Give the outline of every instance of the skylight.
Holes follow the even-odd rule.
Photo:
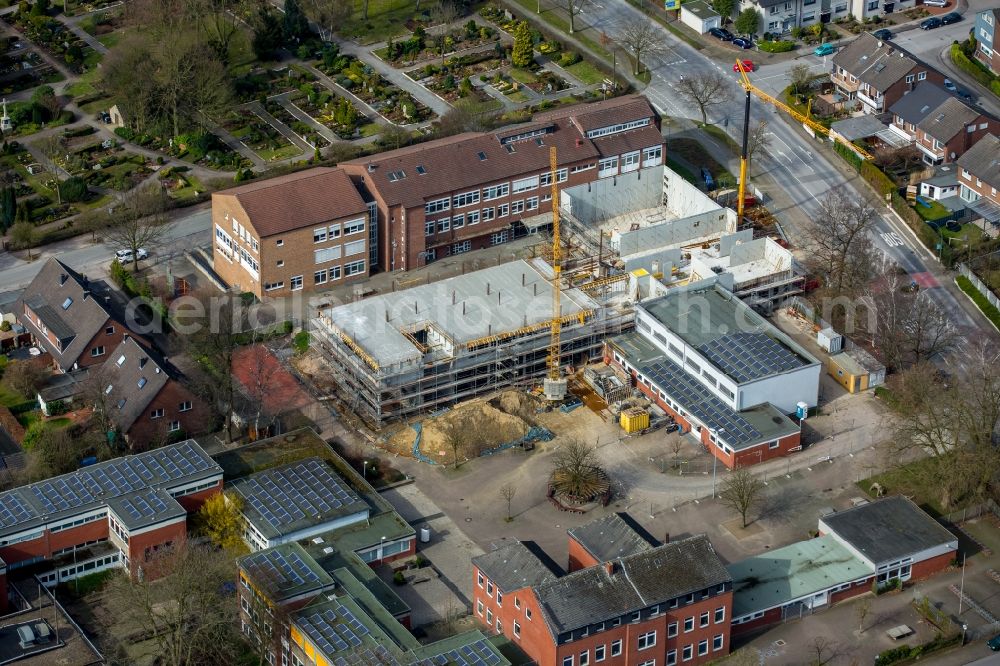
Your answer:
[[[113,385],[111,384],[110,384],[106,387],[105,391],[105,395],[110,394],[110,393],[113,389]]]
[[[486,152],[481,151],[479,152],[478,153],[478,157],[480,161],[485,161],[487,158]]]
[[[426,170],[424,166],[419,164],[416,168],[416,173],[417,171],[418,175],[422,175],[426,174]]]
[[[147,382],[147,378],[146,377],[142,377],[138,380],[137,384],[140,389],[144,387],[145,386]]]
[[[123,398],[119,400],[117,404],[117,408],[120,410],[123,408],[126,403],[127,399]]]
[[[72,305],[73,301],[71,297],[67,297],[62,304],[62,310],[66,310]]]
[[[116,363],[118,367],[122,367],[126,361],[126,357],[123,353],[117,360]]]

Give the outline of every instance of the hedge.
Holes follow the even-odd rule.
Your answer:
[[[1000,330],[1000,310],[995,306],[978,290],[974,286],[969,278],[963,275],[956,276],[956,283],[962,291],[966,293],[989,320]]]
[[[962,49],[960,43],[956,42],[952,44],[950,52],[952,61],[957,67],[977,80],[978,82],[992,90],[996,77],[977,63],[969,58]]]
[[[929,654],[954,645],[962,641],[962,634],[957,632],[946,637],[939,633],[930,641],[921,645],[913,646],[903,645],[885,650],[876,657],[874,666],[888,666],[896,664],[909,663]]]
[[[770,53],[779,53],[791,51],[795,48],[795,42],[791,41],[780,40],[778,41],[762,41],[758,43],[758,47],[762,51]]]

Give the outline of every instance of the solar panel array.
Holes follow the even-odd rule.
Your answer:
[[[640,370],[642,374],[680,403],[681,407],[692,414],[707,427],[719,431],[725,428],[725,434],[720,438],[726,443],[736,447],[759,440],[763,436],[756,428],[702,384],[685,373],[678,365],[664,358]]]
[[[279,590],[303,585],[307,583],[316,583],[320,580],[319,575],[305,563],[298,553],[285,553],[278,550],[271,549],[259,552],[247,558],[245,568],[256,577],[261,577],[261,583],[267,586],[272,590]]]
[[[500,658],[485,639],[481,639],[473,643],[417,662],[417,666],[491,666],[502,663]]]
[[[308,459],[298,463],[258,473],[238,485],[237,489],[245,499],[272,527],[277,528],[307,518],[314,518],[359,501],[359,497],[328,469],[326,464],[317,459]]]
[[[739,383],[798,368],[803,364],[799,357],[771,337],[761,332],[742,331],[719,337],[698,347],[699,351],[710,361]]]
[[[215,464],[186,441],[179,444],[128,457],[120,458],[75,472],[0,494],[0,527],[7,528],[41,516],[78,508],[94,502],[124,495],[137,490],[144,490],[160,483],[172,482],[208,469]],[[136,506],[137,511],[145,511],[143,507]]]
[[[358,620],[350,610],[341,604],[337,604],[336,609],[330,608],[312,613],[307,616],[300,616],[298,622],[312,641],[322,652],[331,657],[337,653],[362,647],[361,637],[369,633],[368,628]]]
[[[156,490],[150,490],[145,492],[137,493],[133,496],[122,500],[120,504],[122,510],[135,521],[151,518],[167,511],[168,506],[159,495]]]

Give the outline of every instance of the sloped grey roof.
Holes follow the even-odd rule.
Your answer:
[[[916,126],[944,102],[950,98],[950,94],[944,89],[931,82],[925,81],[917,84],[913,91],[905,95],[888,109],[891,113],[901,118],[906,122]]]
[[[113,420],[123,432],[128,432],[138,419],[144,416],[150,418],[145,413],[147,407],[171,379],[165,364],[160,362],[145,348],[137,343],[132,337],[128,336],[114,349],[100,370],[99,380],[106,385],[107,405]]]
[[[825,516],[821,521],[834,534],[877,565],[886,562],[898,560],[935,546],[956,542],[957,538],[908,498],[896,495]]]
[[[906,75],[919,61],[909,53],[890,42],[880,41],[869,33],[862,33],[838,52],[834,57],[833,64],[842,68],[856,77],[862,82],[868,84],[879,91],[883,91]]]
[[[494,550],[473,558],[472,563],[501,590],[508,593],[522,588],[537,586],[555,580],[562,573],[549,558],[531,543],[515,541]]]
[[[957,159],[957,164],[991,186],[1000,189],[1000,138],[994,135],[986,135]]]
[[[925,117],[916,127],[931,137],[943,143],[948,141],[965,128],[968,124],[974,123],[981,113],[972,109],[956,98],[952,98],[946,100],[936,109]]]
[[[604,562],[649,550],[658,545],[647,532],[626,514],[615,513],[567,531],[569,536],[576,540],[587,552],[600,562]]]
[[[697,535],[612,561],[611,573],[602,565],[580,570],[536,587],[541,609],[552,634],[558,635],[625,615],[684,595],[731,582],[731,578],[706,535]]]

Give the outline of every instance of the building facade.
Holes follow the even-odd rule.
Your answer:
[[[989,135],[984,137],[957,160],[959,171],[958,177],[959,195],[977,214],[993,223],[1000,223],[1000,158],[1000,138],[994,135]]]
[[[297,292],[311,291],[366,278],[369,268],[370,208],[361,197],[344,170],[332,168],[315,168],[214,193],[212,198],[213,244],[213,266],[216,273],[233,289],[254,294],[257,298],[287,296]]]
[[[565,188],[663,163],[663,140],[658,117],[645,98],[630,96],[538,114],[528,123],[487,133],[466,133],[343,163],[341,167],[351,175],[367,199],[376,204],[378,224],[373,253],[383,270],[410,270],[442,258],[504,243],[551,222],[543,216],[551,211],[550,148],[556,147],[558,162],[557,181]]]
[[[975,57],[995,74],[1000,75],[1000,54],[996,40],[996,34],[997,24],[1000,19],[1000,9],[992,8],[977,13],[974,28],[974,37],[978,45]]]
[[[586,666],[597,663],[620,666],[699,664],[716,660],[728,654],[732,603],[731,580],[706,537],[698,536],[655,546],[643,540],[621,550],[612,559],[588,566],[591,560],[577,561],[583,567],[564,575],[532,544],[515,542],[473,559],[473,614],[489,633],[504,634],[539,664],[561,666]],[[586,550],[578,542],[577,551]]]
[[[868,33],[862,33],[839,51],[833,58],[830,77],[839,92],[850,100],[856,100],[860,109],[869,114],[884,112],[923,81],[928,81],[942,86],[945,77],[940,73],[890,42],[880,40]]]

